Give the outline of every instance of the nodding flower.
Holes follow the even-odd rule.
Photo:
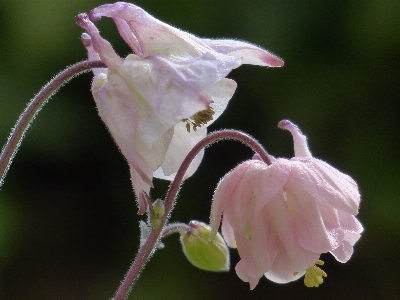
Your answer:
[[[231,70],[245,64],[274,67],[283,66],[283,61],[268,51],[246,42],[224,39],[204,39],[180,30],[158,20],[139,7],[128,3],[119,2],[112,4],[102,5],[94,9],[88,14],[79,14],[76,23],[88,32],[82,35],[82,40],[88,52],[89,60],[102,60],[108,68],[93,69],[94,77],[92,85],[92,92],[100,116],[106,125],[116,143],[130,165],[132,183],[137,196],[142,191],[149,192],[153,176],[172,180],[186,155],[198,141],[205,137],[209,125],[223,113],[236,88],[236,82],[226,77]],[[114,50],[109,42],[101,37],[95,23],[103,17],[109,17],[114,21],[121,36],[134,52],[122,59]],[[200,152],[186,173],[186,178],[193,174],[202,160],[203,152]]]
[[[351,178],[319,159],[312,157],[307,144],[307,140],[298,127],[285,119],[278,124],[280,128],[288,130],[292,133],[294,141],[295,157],[289,159],[277,158],[269,165],[262,161],[254,158],[242,163],[228,173],[220,182],[216,189],[213,200],[210,221],[212,235],[216,234],[222,218],[222,234],[229,247],[237,248],[241,259],[236,266],[236,272],[239,278],[250,283],[250,288],[254,289],[262,275],[277,283],[284,283],[295,280],[305,275],[305,286],[318,286],[327,274],[315,265],[323,265],[319,255],[329,252],[341,263],[347,262],[353,253],[353,247],[360,237],[363,227],[356,218],[360,202],[360,196],[356,182]]]

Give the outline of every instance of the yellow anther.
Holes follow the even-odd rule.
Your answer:
[[[323,265],[324,263],[323,261],[319,260],[318,260],[315,265],[307,269],[305,275],[304,280],[304,284],[308,287],[317,287],[321,284],[323,283],[323,277],[327,277],[327,275],[323,270],[316,266],[317,265]]]
[[[192,125],[193,130],[197,132],[197,128],[208,123],[209,121],[213,120],[213,116],[216,112],[210,106],[206,109],[198,112],[191,117],[189,118],[183,119],[182,122],[185,122],[187,131],[190,132],[190,128]]]

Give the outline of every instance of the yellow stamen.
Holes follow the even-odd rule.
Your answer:
[[[197,128],[208,123],[209,121],[213,120],[213,116],[216,112],[210,106],[206,109],[198,112],[191,117],[189,118],[183,119],[182,122],[185,122],[187,131],[190,132],[190,129],[192,125],[193,131],[197,131]]]
[[[306,272],[304,279],[304,284],[308,287],[317,287],[321,284],[323,283],[323,277],[327,277],[327,275],[323,270],[316,266],[317,265],[323,265],[324,263],[323,261],[319,260],[318,260],[315,265],[307,269]]]

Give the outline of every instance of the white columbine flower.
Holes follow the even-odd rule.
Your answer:
[[[100,115],[130,166],[132,182],[137,196],[142,190],[148,193],[151,186],[153,176],[166,179],[172,179],[186,155],[198,141],[206,136],[206,128],[224,111],[236,88],[236,84],[233,80],[225,78],[231,70],[243,64],[278,67],[283,65],[283,61],[266,50],[245,42],[230,40],[218,40],[202,39],[157,20],[139,7],[129,3],[120,2],[97,7],[88,14],[78,14],[77,23],[89,34],[83,34],[82,39],[88,51],[89,60],[101,59],[107,67],[106,69],[93,69],[95,75],[92,85],[92,92]],[[128,44],[134,53],[129,55],[124,59],[118,56],[108,41],[102,38],[94,23],[104,16],[113,19],[122,37]],[[196,170],[204,153],[200,153],[193,162],[186,174],[186,179]]]

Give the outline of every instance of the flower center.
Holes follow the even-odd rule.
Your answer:
[[[190,133],[190,129],[192,125],[193,131],[197,131],[197,128],[200,127],[213,119],[213,114],[214,116],[215,112],[210,106],[206,109],[198,112],[191,117],[189,118],[183,119],[182,122],[185,122],[187,131]]]
[[[319,260],[318,260],[315,265],[311,267],[306,270],[306,273],[304,279],[304,284],[308,287],[317,287],[321,284],[323,283],[323,277],[327,277],[327,274],[321,269],[317,266],[316,265],[323,265],[324,263],[323,261]]]

